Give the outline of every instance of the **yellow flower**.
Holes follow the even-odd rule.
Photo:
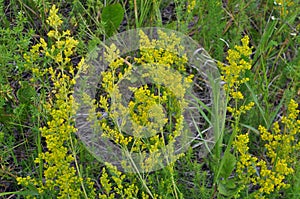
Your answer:
[[[187,12],[190,13],[191,13],[195,7],[196,3],[196,0],[190,0],[188,1]]]
[[[56,5],[53,5],[50,10],[50,13],[48,18],[47,19],[47,23],[52,27],[55,29],[57,29],[62,23],[62,22],[61,18],[57,15],[58,9],[57,7],[56,9]]]

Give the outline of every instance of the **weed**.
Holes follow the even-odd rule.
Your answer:
[[[243,2],[236,0],[227,1],[207,0],[166,1],[154,0],[89,0],[85,1],[37,0],[0,0],[0,193],[0,197],[11,198],[289,198],[299,198],[299,102],[300,96],[299,71],[299,0],[254,1]],[[83,62],[85,56],[111,36],[121,31],[147,26],[158,26],[180,31],[194,38],[218,62],[226,95],[227,114],[220,113],[222,106],[212,111],[210,105],[199,102],[198,110],[207,124],[197,126],[195,133],[199,133],[213,123],[209,116],[219,121],[213,127],[215,146],[206,158],[202,158],[199,146],[204,138],[194,138],[191,147],[184,153],[171,154],[175,141],[187,131],[182,120],[183,109],[187,105],[183,96],[188,89],[195,71],[189,68],[186,57],[176,54],[180,43],[175,36],[167,37],[161,32],[162,41],[152,41],[140,31],[141,43],[140,50],[132,53],[125,58],[119,57],[117,46],[107,46],[105,55],[109,62],[108,70],[103,71],[98,99],[86,99],[97,114],[91,115],[91,119],[99,122],[93,127],[102,128],[107,139],[128,152],[135,152],[145,159],[141,164],[137,161],[115,167],[98,161],[85,147],[76,135],[75,116],[77,105],[72,95],[75,83],[86,66]],[[136,88],[129,88],[133,94],[127,107],[113,105],[111,99],[121,100],[117,82],[124,80],[139,81],[132,74],[132,66],[139,66],[147,79],[158,74],[157,84],[148,83]],[[211,90],[214,98],[211,103],[216,103],[219,88],[216,84]],[[193,77],[199,87],[196,96],[202,96],[202,80]],[[149,137],[141,137],[144,126],[148,127]],[[155,42],[160,42],[167,50],[158,49]],[[129,117],[135,126],[128,132]],[[171,151],[162,151],[167,145]],[[164,76],[160,71],[169,71]],[[126,115],[125,121],[118,120]],[[168,158],[161,162],[165,154]],[[126,169],[134,172],[124,173]]]

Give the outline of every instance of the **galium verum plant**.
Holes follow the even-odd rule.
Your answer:
[[[226,93],[226,104],[228,104],[227,109],[233,119],[231,122],[232,133],[230,134],[229,139],[223,156],[221,159],[223,140],[224,134],[219,137],[215,146],[215,156],[217,165],[215,169],[215,177],[214,181],[219,190],[221,186],[225,186],[232,183],[233,179],[229,180],[230,172],[233,172],[236,161],[235,157],[231,153],[232,145],[234,145],[235,141],[238,137],[237,137],[241,132],[240,119],[241,115],[246,113],[248,111],[254,106],[254,102],[243,103],[244,96],[240,90],[241,85],[249,81],[249,78],[245,76],[245,73],[251,69],[251,62],[250,55],[252,54],[252,50],[249,46],[249,38],[247,35],[241,39],[242,45],[238,46],[234,46],[234,49],[230,49],[226,58],[229,64],[218,63],[221,73],[221,78],[225,83],[223,87]],[[231,195],[238,195],[239,190],[243,189],[243,185],[241,186],[234,186],[235,191],[231,191]],[[237,174],[241,170],[240,165],[238,161],[237,166]],[[252,161],[250,157],[247,156],[247,160]],[[240,150],[245,150],[245,148],[241,148]],[[231,166],[228,166],[229,162]],[[244,176],[246,180],[248,178]],[[224,179],[220,180],[220,177]]]
[[[176,137],[180,136],[184,129],[183,111],[187,104],[184,98],[186,90],[190,87],[192,80],[192,75],[182,78],[182,73],[186,71],[184,66],[187,62],[186,56],[180,57],[172,52],[180,43],[179,39],[172,38],[172,40],[168,39],[166,33],[159,31],[160,40],[150,40],[141,30],[140,35],[140,57],[135,58],[136,63],[139,64],[138,69],[144,71],[141,78],[148,78],[152,79],[153,83],[143,85],[137,88],[131,87],[129,89],[134,95],[133,99],[129,102],[126,108],[122,103],[122,97],[118,83],[124,80],[132,80],[132,65],[119,56],[119,51],[114,44],[107,48],[107,52],[104,54],[106,59],[109,63],[109,67],[107,71],[102,72],[102,86],[105,92],[109,94],[108,96],[100,96],[99,105],[109,116],[115,125],[111,125],[110,120],[106,119],[100,120],[101,126],[104,132],[103,135],[113,140],[118,145],[131,153],[140,152],[146,157],[146,153],[151,154],[145,160],[141,168],[146,171],[150,171],[156,167],[161,156],[165,154],[160,152],[165,149],[172,150],[173,146],[166,148],[167,144],[170,146],[174,144]],[[132,135],[125,135],[124,128],[129,120],[132,127]],[[179,157],[168,156],[172,162]],[[108,101],[109,97],[115,102],[110,105]],[[173,151],[163,151],[169,155]],[[173,117],[173,122],[168,120],[169,117]],[[122,119],[120,124],[120,118],[125,118],[127,115],[126,119]],[[150,138],[146,140],[145,135]],[[123,73],[116,71],[125,71]],[[124,70],[119,69],[124,67]]]
[[[171,37],[162,31],[158,30],[159,39],[154,39],[150,40],[146,34],[142,31],[139,32],[140,39],[139,56],[134,57],[135,66],[141,75],[140,79],[151,79],[151,83],[146,83],[138,87],[133,87],[129,86],[129,90],[133,93],[132,98],[127,107],[122,102],[122,93],[119,85],[123,80],[136,81],[134,78],[133,66],[125,59],[120,56],[120,52],[114,44],[107,47],[104,56],[109,65],[108,69],[101,73],[102,79],[102,87],[106,95],[101,95],[99,101],[99,106],[107,116],[102,118],[99,122],[104,134],[101,135],[111,140],[128,154],[139,154],[142,161],[133,163],[123,162],[123,168],[133,170],[137,175],[143,186],[145,191],[141,190],[142,198],[158,198],[153,192],[155,191],[144,182],[149,181],[143,178],[140,172],[149,172],[161,168],[165,160],[168,165],[165,169],[169,172],[172,180],[166,193],[178,198],[180,194],[177,188],[173,177],[174,173],[174,163],[183,153],[175,154],[174,150],[176,139],[180,136],[184,136],[186,130],[184,127],[184,110],[187,106],[185,95],[187,91],[191,86],[193,76],[185,73],[187,61],[186,55],[178,55],[176,50],[184,50],[180,44],[180,40],[174,33]],[[112,197],[113,189],[110,184],[105,170],[104,170],[100,181],[106,189],[106,193],[100,196],[106,198]],[[129,135],[124,129],[128,130],[128,123],[132,127]],[[124,196],[124,192],[117,191],[118,195]],[[135,189],[128,188],[132,190],[131,194],[135,196]],[[117,184],[123,184],[114,179],[112,180]],[[113,170],[110,165],[109,170]],[[125,180],[122,176],[121,180]]]
[[[299,134],[300,136],[300,120],[298,119],[299,115],[298,105],[294,100],[290,100],[288,107],[288,111],[287,115],[283,116],[280,121],[275,121],[270,132],[264,126],[259,126],[260,138],[263,143],[266,150],[264,155],[266,158],[261,158],[253,157],[249,152],[249,147],[247,146],[249,142],[249,134],[242,134],[238,136],[235,145],[236,148],[240,157],[239,161],[238,174],[241,179],[244,179],[244,175],[248,176],[248,182],[251,182],[259,187],[257,191],[254,194],[255,198],[266,198],[273,194],[278,193],[283,189],[287,189],[290,185],[286,180],[295,172],[294,167],[299,161],[297,153],[299,153],[300,147]]]
[[[27,62],[27,66],[31,71],[33,75],[32,81],[47,80],[49,76],[53,86],[48,94],[48,101],[43,103],[43,107],[49,115],[49,120],[45,126],[40,128],[41,134],[45,139],[47,151],[40,153],[34,162],[43,167],[43,176],[37,179],[30,176],[17,178],[18,183],[27,186],[36,187],[38,192],[41,196],[48,196],[60,198],[92,198],[96,196],[93,188],[93,184],[90,179],[85,179],[85,184],[79,169],[74,148],[73,134],[77,131],[74,125],[74,117],[77,105],[72,95],[72,89],[76,81],[76,77],[75,70],[81,70],[83,66],[83,58],[76,67],[71,63],[71,58],[74,54],[74,50],[78,42],[71,35],[69,30],[60,32],[60,28],[63,22],[57,14],[58,10],[54,5],[51,9],[47,22],[53,29],[48,32],[49,41],[51,40],[53,44],[50,47],[42,37],[39,42],[31,48],[30,52],[25,54],[24,57]],[[41,56],[49,60],[49,65],[42,67],[40,62]],[[76,168],[71,166],[75,162]]]
[[[248,46],[249,40],[248,35],[242,39],[242,46],[235,46],[235,49],[229,50],[227,59],[230,65],[219,65],[222,73],[222,79],[226,82],[224,88],[228,95],[227,101],[233,100],[233,105],[227,107],[233,118],[232,131],[225,153],[224,157],[232,157],[225,154],[230,153],[231,145],[233,145],[237,154],[236,175],[241,185],[236,192],[237,197],[245,189],[248,194],[251,184],[260,188],[251,195],[256,198],[264,198],[270,196],[270,194],[279,193],[279,191],[290,186],[286,181],[289,176],[294,173],[293,165],[297,163],[298,156],[296,155],[299,150],[299,126],[300,122],[297,118],[299,114],[298,105],[294,100],[291,100],[288,107],[288,115],[282,117],[281,122],[273,122],[272,132],[269,132],[264,126],[259,126],[260,138],[264,144],[265,149],[266,147],[265,159],[259,158],[251,154],[249,146],[250,141],[249,137],[249,133],[242,133],[239,122],[241,114],[245,113],[255,104],[252,102],[240,106],[239,101],[243,100],[244,96],[239,90],[240,85],[248,81],[248,77],[243,77],[245,71],[251,69],[251,61],[249,57],[252,52]]]

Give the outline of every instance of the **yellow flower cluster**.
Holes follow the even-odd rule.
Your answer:
[[[117,144],[131,153],[135,152],[141,154],[145,159],[141,166],[146,171],[150,171],[160,164],[159,160],[166,154],[170,157],[169,161],[175,161],[179,156],[171,157],[173,145],[177,137],[181,135],[183,131],[183,111],[187,104],[184,98],[187,91],[191,86],[193,75],[184,75],[187,58],[184,53],[181,57],[177,54],[185,49],[180,44],[180,40],[174,34],[170,37],[162,31],[158,31],[159,39],[154,39],[150,40],[144,32],[140,30],[140,56],[134,58],[137,64],[138,70],[143,71],[141,78],[150,79],[152,80],[151,86],[146,84],[138,88],[129,88],[133,93],[133,98],[126,108],[122,102],[122,96],[119,87],[119,82],[132,79],[132,65],[119,56],[120,52],[114,44],[106,48],[104,55],[105,59],[109,62],[109,66],[108,70],[101,73],[102,77],[102,86],[109,96],[105,97],[100,97],[99,106],[108,113],[114,124],[110,124],[111,120],[103,119],[100,121],[104,136],[111,139]],[[123,133],[125,124],[129,124],[132,128],[132,137]],[[108,97],[113,103],[108,103]],[[148,151],[151,155],[147,155]],[[169,145],[166,149],[167,144]]]
[[[163,94],[162,97],[160,97],[151,93],[147,85],[141,86],[143,87],[133,89],[135,94],[135,101],[131,101],[128,106],[129,108],[131,117],[133,121],[133,126],[134,124],[133,131],[134,129],[133,135],[141,137],[143,135],[139,135],[142,131],[143,126],[147,126],[148,132],[149,136],[154,136],[158,132],[162,131],[165,124],[167,123],[168,119],[166,118],[163,110],[159,103],[166,103],[167,100],[166,95]]]
[[[227,108],[228,111],[231,112],[234,117],[238,117],[242,114],[246,113],[248,111],[254,106],[254,102],[250,102],[246,105],[243,105],[238,108],[228,107]]]
[[[260,175],[257,179],[257,183],[260,187],[258,193],[256,193],[256,197],[260,198],[262,196],[266,194],[268,195],[269,194],[275,191],[276,188],[277,192],[283,188],[288,188],[289,186],[290,185],[285,183],[284,180],[288,175],[293,173],[293,169],[288,167],[287,163],[283,160],[279,159],[273,169],[268,168],[267,163],[267,162],[262,160],[257,163],[257,166],[260,167]]]
[[[239,87],[242,83],[249,81],[249,80],[250,79],[246,78],[239,79],[242,75],[244,71],[252,69],[251,68],[251,60],[249,60],[249,56],[251,55],[252,51],[250,47],[248,46],[249,44],[249,38],[250,37],[246,36],[241,40],[242,42],[242,46],[235,46],[234,49],[229,49],[227,58],[229,65],[227,66],[228,65],[219,64],[220,67],[222,72],[222,80],[226,82],[225,89],[231,93],[229,94],[235,93],[234,89]]]
[[[40,52],[44,54],[47,49],[47,44],[43,38],[40,38],[40,43],[37,44],[31,47],[29,54],[25,53],[24,56],[23,56],[26,62],[24,65],[26,68],[32,71],[33,76],[34,77],[30,80],[33,81],[42,77],[47,73],[47,70],[46,70],[38,65],[39,64],[35,64],[37,61],[41,59],[40,54]]]
[[[134,199],[132,198],[151,199],[149,198],[157,199],[161,199],[165,196],[160,196],[157,194],[152,192],[153,187],[147,185],[146,191],[141,190],[137,185],[137,179],[134,177],[130,178],[131,183],[128,183],[128,178],[126,183],[125,180],[128,176],[127,176],[121,172],[114,166],[109,163],[106,163],[105,166],[107,166],[102,169],[102,172],[100,178],[100,183],[102,191],[103,192],[99,194],[99,199],[106,199],[125,198]],[[173,169],[173,165],[172,164],[166,167],[170,170],[172,171],[169,171],[174,173]],[[165,190],[165,193],[172,193],[172,190]],[[149,185],[156,182],[150,182],[153,179],[149,179]]]
[[[260,176],[258,179],[259,184],[261,185],[260,192],[268,194],[272,192],[276,189],[279,190],[282,188],[286,188],[290,185],[283,182],[286,177],[294,172],[292,165],[297,162],[297,158],[296,154],[300,149],[300,142],[296,138],[300,133],[300,120],[296,120],[299,114],[298,105],[294,100],[291,100],[288,107],[288,115],[282,117],[281,122],[285,127],[281,129],[278,122],[273,123],[272,133],[267,131],[266,127],[259,126],[259,130],[261,134],[261,139],[266,142],[265,147],[267,150],[266,155],[270,158],[269,169],[266,165],[267,163],[261,160],[258,164],[261,168]]]
[[[29,54],[25,53],[24,58],[26,61],[25,67],[26,67],[32,71],[33,75],[32,81],[37,80],[44,76],[48,72],[48,68],[44,68],[39,65],[43,64],[38,62],[42,57],[44,63],[47,63],[47,59],[54,60],[56,64],[64,66],[64,65],[68,65],[71,61],[70,57],[73,53],[73,49],[77,46],[78,42],[74,38],[70,36],[70,32],[69,30],[61,32],[58,31],[58,29],[62,23],[61,18],[57,14],[58,10],[55,5],[50,9],[50,15],[47,21],[50,26],[54,28],[54,30],[50,30],[47,35],[48,35],[49,39],[53,39],[57,41],[52,45],[50,49],[49,49],[47,44],[43,38],[40,38],[40,42],[33,46],[32,47]],[[75,72],[70,68],[71,72]]]
[[[58,10],[54,4],[50,10],[49,15],[49,16],[46,21],[47,21],[48,24],[55,29],[56,32],[60,26],[61,26],[63,22],[60,17],[59,17],[57,13],[58,13]]]
[[[239,156],[239,160],[237,163],[236,171],[241,180],[244,185],[251,183],[256,183],[256,180],[252,177],[256,172],[255,163],[257,162],[257,158],[252,156],[249,152],[249,146],[248,148],[249,139],[249,135],[247,134],[241,134],[236,137],[236,139],[233,144],[236,148],[238,152]]]
[[[225,91],[229,94],[229,99],[235,99],[236,103],[235,107],[228,107],[228,111],[232,113],[233,117],[237,118],[242,114],[249,110],[254,106],[253,102],[248,103],[248,104],[237,107],[237,101],[245,99],[243,95],[239,90],[240,86],[250,79],[246,77],[243,77],[245,72],[246,71],[251,69],[251,63],[250,56],[253,50],[249,46],[249,38],[250,37],[246,36],[241,39],[242,45],[240,46],[236,46],[228,51],[228,55],[226,58],[228,61],[229,65],[218,63],[221,70],[221,75],[222,73],[221,79],[226,83],[224,86]]]
[[[105,199],[126,198],[139,198],[138,195],[139,191],[140,191],[138,187],[135,183],[124,183],[125,178],[126,178],[125,174],[123,174],[114,166],[108,163],[106,163],[106,167],[107,167],[111,175],[109,176],[107,172],[105,166],[102,170],[102,173],[100,179],[100,183],[102,187],[103,192],[99,194],[99,198],[101,199]],[[142,193],[142,199],[146,199],[150,196],[144,192],[140,192]]]
[[[53,39],[54,43],[50,48],[42,37],[39,43],[32,47],[29,55],[25,54],[24,57],[27,61],[29,65],[37,61],[40,54],[49,58],[53,63],[49,68],[44,68],[40,71],[37,64],[31,69],[36,78],[40,78],[45,74],[51,77],[51,81],[53,85],[52,91],[49,95],[49,101],[44,103],[44,107],[48,114],[50,119],[44,127],[40,128],[41,135],[44,137],[47,145],[47,151],[39,155],[35,162],[43,166],[44,181],[35,180],[28,176],[25,178],[17,178],[18,182],[27,186],[29,181],[36,186],[40,194],[58,198],[71,198],[94,197],[95,195],[92,181],[87,178],[86,183],[90,189],[90,193],[87,194],[83,185],[83,179],[75,168],[70,166],[74,161],[76,162],[72,135],[78,130],[74,126],[74,116],[76,112],[77,105],[72,95],[72,88],[75,83],[75,68],[72,64],[70,58],[73,54],[73,50],[79,42],[70,37],[70,30],[60,33],[58,29],[62,23],[61,19],[57,14],[58,9],[54,5],[50,11],[50,15],[47,20],[48,24],[54,28],[48,34],[49,38]],[[80,69],[84,63],[82,58],[76,69]]]
[[[125,136],[122,132],[123,128],[127,121],[123,119],[121,124],[119,123],[119,119],[128,114],[127,108],[122,105],[122,97],[120,93],[118,84],[116,83],[122,80],[128,76],[132,67],[131,65],[124,69],[124,74],[120,73],[116,73],[118,69],[123,66],[124,62],[123,58],[120,57],[119,53],[121,52],[116,48],[115,44],[110,45],[112,46],[106,48],[106,52],[104,54],[105,60],[109,62],[109,70],[101,72],[102,80],[102,86],[105,91],[110,95],[106,97],[100,95],[99,107],[103,109],[106,113],[110,112],[109,116],[114,122],[115,126],[112,128],[108,121],[104,119],[100,121],[100,125],[103,131],[102,137],[103,136],[113,140],[116,144],[120,145],[121,148],[125,148],[132,140],[132,136]],[[114,103],[110,106],[108,101],[109,97]]]
[[[168,34],[158,29],[159,40],[154,39],[150,40],[146,34],[142,31],[139,32],[140,36],[140,43],[139,48],[141,51],[141,58],[135,58],[136,62],[141,64],[150,63],[148,64],[162,65],[166,67],[172,67],[180,72],[185,72],[185,65],[188,60],[186,54],[180,52],[184,52],[184,47],[180,43],[181,40],[173,33]]]
[[[191,13],[195,7],[196,5],[196,0],[190,0],[188,1],[187,12],[190,13]]]
[[[237,173],[240,179],[244,180],[246,182],[255,184],[259,186],[258,192],[253,195],[257,198],[265,198],[265,196],[271,194],[272,192],[279,191],[290,186],[285,180],[288,176],[294,173],[293,165],[297,163],[297,154],[300,150],[300,141],[296,139],[300,134],[300,120],[296,120],[299,115],[298,104],[293,100],[291,100],[288,107],[288,115],[282,117],[281,122],[285,127],[280,127],[279,121],[273,124],[272,132],[269,132],[264,126],[259,126],[260,136],[261,140],[265,142],[266,154],[267,158],[259,160],[257,158],[250,155],[248,145],[249,141],[248,134],[244,134],[238,135],[236,140],[234,143],[239,155],[239,161],[237,165]]]

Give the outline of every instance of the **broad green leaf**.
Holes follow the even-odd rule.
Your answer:
[[[222,174],[220,175],[226,179],[229,177],[234,169],[236,163],[236,159],[235,156],[230,153],[225,153],[225,154],[222,161],[223,162],[220,174]]]
[[[102,22],[104,22],[105,26],[105,30],[107,35],[110,36],[117,30],[121,23],[124,17],[124,10],[120,3],[115,4],[109,5],[103,8],[102,13]]]
[[[224,180],[224,181],[219,183],[218,185],[218,189],[219,193],[225,196],[230,197],[234,196],[238,193],[239,189],[240,188],[236,186],[236,181],[235,183],[234,179],[229,179],[231,180]]]

